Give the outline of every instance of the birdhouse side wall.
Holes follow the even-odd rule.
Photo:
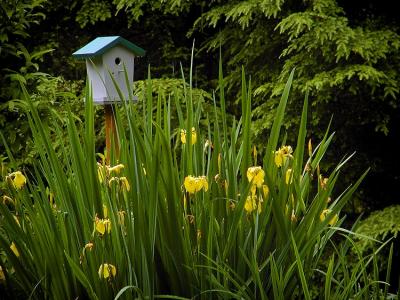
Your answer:
[[[104,69],[102,59],[98,57],[93,57],[95,58],[86,59],[86,63],[88,79],[92,89],[94,103],[103,103],[107,98],[107,93],[105,85],[104,74]]]
[[[113,81],[110,76],[113,76],[115,80],[125,99],[130,99],[129,94],[133,95],[133,83],[134,61],[135,56],[131,51],[122,46],[118,45],[106,52],[103,56],[103,64],[105,72],[105,84],[108,96],[108,102],[120,101],[119,96],[117,90]],[[127,87],[126,76],[127,75],[128,81],[129,83]],[[125,76],[125,70],[127,74]]]

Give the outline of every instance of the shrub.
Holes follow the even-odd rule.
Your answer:
[[[400,262],[400,240],[398,236],[400,230],[400,226],[399,222],[400,218],[400,205],[394,205],[385,208],[382,210],[372,212],[366,219],[360,221],[357,226],[355,232],[361,235],[368,236],[372,239],[361,239],[357,240],[357,250],[363,253],[369,253],[375,250],[379,245],[372,240],[383,240],[391,243],[391,248],[383,250],[377,257],[377,262],[380,267],[378,272],[387,274],[386,282],[390,282],[391,288],[394,292],[400,286],[400,274],[398,269],[396,267],[391,273],[390,265],[398,266]]]

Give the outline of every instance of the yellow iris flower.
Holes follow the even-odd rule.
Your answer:
[[[123,169],[125,168],[123,164],[119,164],[112,167],[102,164],[98,162],[97,164],[98,166],[98,170],[97,168],[99,181],[101,183],[103,183],[105,180],[111,173],[120,174]]]
[[[249,195],[246,199],[245,205],[244,208],[245,209],[247,213],[251,213],[252,211],[256,209],[256,200],[255,202],[256,196],[252,195]]]
[[[15,188],[20,189],[22,189],[25,185],[27,181],[25,176],[19,171],[17,171],[8,175],[7,177],[11,179]]]
[[[258,213],[261,213],[262,207],[262,203],[263,201],[261,197],[258,198],[258,202],[257,200],[257,196],[253,194],[254,195],[249,195],[246,199],[245,205],[244,208],[248,214],[249,214],[255,210],[256,208]]]
[[[118,211],[118,223],[123,226],[125,225],[125,218],[126,212],[122,210],[120,211]]]
[[[113,173],[119,174],[121,171],[122,170],[124,169],[124,165],[122,164],[118,164],[118,165],[111,167],[107,167],[109,173],[115,172]]]
[[[111,177],[109,181],[109,187],[111,187],[113,182],[116,182],[121,189],[123,190],[130,191],[131,187],[127,178],[125,177]]]
[[[276,151],[275,152],[275,156],[274,160],[277,167],[280,167],[285,164],[287,158],[293,157],[292,156],[293,151],[291,146],[283,146]]]
[[[207,139],[205,142],[204,147],[204,149],[203,149],[205,153],[208,149],[209,148],[211,148],[212,151],[214,147],[211,141]]]
[[[261,213],[263,198],[261,196],[259,197],[256,196],[256,191],[257,187],[262,189],[262,192],[265,199],[267,198],[269,193],[269,189],[267,185],[263,184],[264,182],[265,173],[261,166],[254,166],[248,168],[247,173],[247,177],[248,181],[252,184],[250,189],[251,193],[246,199],[244,208],[248,214],[257,209],[258,213]]]
[[[180,134],[180,136],[182,144],[186,144],[186,131],[185,129],[181,129]]]
[[[324,178],[320,173],[320,178],[319,176],[320,181],[320,185],[323,190],[325,190],[327,187],[328,182],[328,178]]]
[[[247,177],[249,182],[252,182],[252,184],[257,186],[258,187],[262,187],[262,186],[264,182],[265,173],[263,169],[259,166],[256,166],[248,168],[247,173]]]
[[[102,183],[103,183],[106,177],[106,167],[100,163],[97,163],[98,168],[97,169],[99,182]]]
[[[262,190],[264,199],[267,199],[269,194],[269,190],[268,186],[264,184],[263,186],[262,184]]]
[[[120,177],[120,181],[122,189],[128,191],[130,191],[131,188],[128,180],[126,177]]]
[[[202,176],[196,177],[190,175],[184,178],[184,186],[187,192],[188,192],[191,194],[197,193],[199,191],[203,189],[206,191],[208,190],[208,182],[206,176]]]
[[[292,222],[297,222],[297,215],[296,217],[295,212],[293,208],[292,213],[290,218]]]
[[[108,183],[109,187],[111,187],[113,182],[119,182],[119,178],[117,177],[114,177],[110,178],[110,179]]]
[[[293,181],[293,177],[292,175],[293,171],[292,169],[288,169],[286,172],[285,181],[287,185],[291,184]]]
[[[14,205],[15,205],[15,201],[13,199],[6,195],[3,195],[3,204],[7,205],[8,203]]]
[[[191,141],[192,145],[196,143],[197,141],[197,133],[195,128],[193,127],[192,126],[191,135]]]
[[[116,268],[114,265],[106,263],[100,265],[98,272],[100,278],[103,279],[103,278],[106,279],[110,277],[115,277],[117,272]]]
[[[197,141],[197,133],[195,127],[192,127],[191,132],[191,143],[192,145],[196,143]],[[185,129],[181,129],[180,135],[182,144],[186,144],[186,131]]]
[[[100,219],[96,217],[95,222],[95,227],[96,231],[100,233],[102,235],[104,235],[106,232],[109,233],[111,232],[111,221],[108,219]]]
[[[203,235],[201,230],[199,228],[197,231],[197,240],[200,240],[201,239]]]
[[[326,218],[328,215],[332,213],[332,210],[328,209],[325,209],[321,212],[320,217],[320,221],[323,222]],[[337,214],[335,214],[330,220],[328,223],[329,225],[334,226],[337,222],[339,218]]]
[[[91,242],[87,243],[84,247],[84,250],[88,250],[91,251],[94,246],[95,245]]]

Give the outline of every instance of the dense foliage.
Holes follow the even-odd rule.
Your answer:
[[[148,50],[146,56],[137,60],[135,69],[136,93],[141,99],[152,99],[154,108],[158,99],[183,99],[179,107],[172,105],[170,113],[171,135],[175,138],[179,137],[182,114],[189,104],[184,93],[192,87],[192,101],[201,103],[205,118],[198,120],[198,127],[208,132],[210,124],[217,124],[222,128],[242,117],[247,117],[252,133],[244,138],[245,144],[257,146],[259,158],[264,156],[281,96],[290,72],[296,69],[282,127],[285,133],[280,136],[279,143],[296,144],[305,94],[309,97],[309,132],[307,137],[313,145],[324,138],[326,128],[330,127],[336,134],[318,167],[323,174],[332,173],[344,154],[355,153],[349,166],[341,169],[341,178],[332,194],[336,197],[368,167],[372,170],[342,210],[350,214],[343,224],[349,229],[359,213],[380,209],[398,203],[400,178],[395,150],[400,148],[400,108],[398,103],[400,84],[400,24],[396,11],[389,2],[368,0],[359,3],[337,0],[243,0],[194,1],[168,0],[159,1],[133,0],[6,0],[0,2],[0,160],[2,177],[17,168],[34,175],[34,164],[40,153],[33,140],[29,118],[32,104],[48,133],[56,155],[61,160],[65,152],[72,152],[67,129],[71,118],[81,127],[85,118],[82,102],[85,73],[85,65],[72,59],[71,53],[95,37],[102,35],[120,35]],[[372,234],[374,238],[385,239],[391,228],[397,228],[396,219],[391,224],[387,217],[397,210],[392,207],[377,213],[361,223],[360,232]],[[96,152],[102,152],[104,145],[102,110],[97,106],[95,112]],[[243,104],[242,72],[244,66],[251,79],[246,87],[251,107],[251,115],[243,115]],[[195,45],[191,86],[181,81],[181,75],[189,76],[191,49]],[[152,98],[147,93],[146,79],[149,64],[156,79],[152,80]],[[222,109],[216,108],[213,99],[224,89],[225,101]],[[360,251],[380,248],[376,244],[364,241],[359,244]],[[218,75],[220,57],[226,68],[226,76],[222,82]],[[400,248],[396,236],[391,253],[398,259]],[[123,110],[120,115],[121,122],[128,123],[129,115]],[[0,189],[2,196],[7,189],[7,182],[1,182]],[[21,91],[21,83],[30,95],[29,102]],[[236,132],[231,131],[223,138],[234,139]],[[140,102],[136,109],[147,109],[145,102]],[[379,257],[386,263],[389,250]],[[400,278],[391,278],[396,285]],[[245,164],[252,160],[245,157]],[[246,174],[243,166],[240,174]],[[60,128],[52,125],[58,122]]]

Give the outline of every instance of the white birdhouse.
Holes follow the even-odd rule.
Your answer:
[[[121,100],[111,76],[112,76],[123,94],[125,99],[129,99],[133,89],[134,67],[134,60],[135,56],[145,56],[145,50],[119,36],[109,36],[105,37],[98,37],[72,54],[78,59],[85,59],[86,63],[88,79],[93,91],[93,99],[95,104],[111,104]],[[126,78],[128,79],[128,86]]]

